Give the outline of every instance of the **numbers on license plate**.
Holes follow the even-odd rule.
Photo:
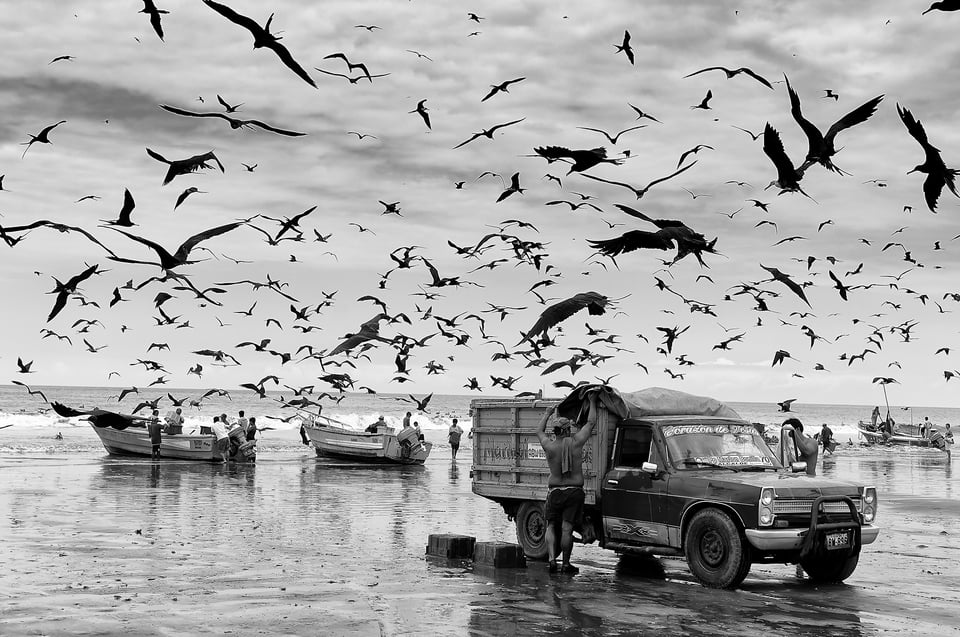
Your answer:
[[[850,545],[849,532],[841,532],[839,533],[830,533],[826,535],[826,547],[828,550],[833,549],[848,548]]]

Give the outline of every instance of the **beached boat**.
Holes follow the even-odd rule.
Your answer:
[[[160,450],[160,459],[174,459],[216,462],[221,461],[220,453],[216,450],[215,435],[204,435],[164,434],[161,439]],[[92,426],[108,453],[116,455],[152,457],[152,445],[146,427],[133,425],[121,430],[110,426],[99,426],[91,421]],[[241,441],[239,435],[232,435],[230,460],[241,462],[254,462],[256,458],[255,442]]]
[[[863,421],[859,421],[858,426],[858,432],[869,444],[890,444],[923,447],[930,447],[930,440],[921,436],[894,431],[894,435],[885,438],[882,430],[874,430],[871,423]]]
[[[152,445],[146,425],[148,419],[133,415],[118,413],[100,409],[77,410],[53,401],[52,406],[55,412],[66,419],[86,415],[109,455],[152,457]],[[160,458],[220,462],[222,456],[216,451],[215,436],[211,434],[192,435],[165,433],[161,436]],[[230,459],[239,462],[254,462],[256,457],[255,441],[247,442],[240,428],[230,431],[231,443]]]
[[[318,456],[327,456],[373,463],[404,464],[424,464],[432,448],[432,443],[418,440],[413,429],[398,434],[393,427],[380,425],[375,432],[358,431],[337,425],[321,417],[303,421],[303,428]]]

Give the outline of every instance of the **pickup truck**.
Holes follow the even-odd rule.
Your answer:
[[[585,423],[589,392],[599,392],[597,423],[582,452],[585,505],[578,541],[598,541],[601,547],[623,553],[685,557],[692,574],[705,586],[732,589],[740,585],[754,563],[800,564],[814,582],[840,582],[851,576],[858,563],[861,546],[875,541],[880,531],[874,524],[878,506],[876,487],[807,475],[805,463],[793,461],[792,427],[783,427],[779,454],[770,448],[754,425],[741,419],[733,410],[716,400],[654,387],[627,395],[605,386],[580,387],[558,405],[557,414]],[[550,472],[535,430],[546,409],[558,400],[506,399],[474,399],[471,404],[473,447],[472,492],[499,503],[515,525],[519,543],[529,559],[546,560],[544,505]]]

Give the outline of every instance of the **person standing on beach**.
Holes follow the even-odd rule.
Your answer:
[[[465,431],[458,425],[458,419],[454,418],[448,432],[448,441],[451,446],[452,459],[456,459],[462,435]]]
[[[793,436],[795,443],[797,452],[798,460],[806,463],[806,473],[812,476],[816,476],[816,465],[819,454],[819,443],[815,438],[808,436],[803,433],[803,425],[801,421],[795,417],[786,419],[781,426],[791,425],[793,429]]]
[[[879,406],[875,406],[872,413],[871,418],[871,423],[874,428],[876,428],[880,420],[880,411]]]
[[[933,432],[932,424],[929,420],[929,417],[925,416],[923,421],[920,426],[919,433],[922,438],[926,438]]]
[[[550,471],[545,509],[546,528],[545,534],[549,563],[548,570],[552,573],[558,571],[556,557],[562,553],[561,573],[574,574],[580,570],[570,563],[573,544],[573,527],[580,525],[585,495],[583,488],[584,480],[582,468],[582,450],[591,433],[597,418],[596,393],[590,395],[590,409],[586,424],[571,436],[570,428],[571,422],[565,418],[558,418],[552,439],[546,432],[546,424],[556,410],[556,404],[547,411],[537,426],[536,434],[544,450]],[[559,545],[557,541],[556,526],[560,527]],[[533,406],[538,406],[535,399]]]
[[[152,449],[151,459],[160,459],[160,449],[162,437],[162,428],[160,422],[159,413],[158,409],[154,409],[148,425],[148,431],[150,438]]]
[[[820,443],[823,447],[825,453],[829,453],[832,455],[835,449],[837,443],[835,442],[833,432],[826,423],[823,423],[819,437]]]
[[[405,428],[409,427],[411,422],[411,418],[412,414],[408,411],[405,415],[402,421],[402,426]]]
[[[238,410],[238,419],[236,425],[242,428],[244,432],[247,430],[248,420],[245,416],[244,410]]]
[[[222,463],[226,463],[228,459],[230,446],[229,435],[221,417],[215,417],[212,427],[213,433],[215,437],[215,449],[220,456]]]
[[[258,430],[255,417],[251,416],[248,421],[247,425],[245,429],[245,441],[255,441]]]

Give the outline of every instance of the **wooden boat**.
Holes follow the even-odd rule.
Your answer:
[[[872,429],[871,423],[863,421],[859,421],[858,426],[858,433],[865,438],[868,443],[873,444],[888,444],[923,447],[930,447],[930,440],[921,436],[895,431],[893,436],[885,438],[882,431]]]
[[[327,456],[373,463],[402,464],[424,464],[432,448],[432,443],[419,441],[412,429],[397,434],[393,427],[380,425],[375,433],[349,429],[332,420],[322,417],[303,420],[303,427],[318,456]]]
[[[123,414],[97,408],[78,410],[54,401],[50,404],[56,413],[65,418],[86,417],[109,454],[146,457],[152,457],[152,445],[146,425],[149,419],[129,414]],[[204,461],[220,461],[222,456],[216,451],[215,436],[211,434],[187,435],[178,432],[161,435],[160,458]],[[236,428],[230,432],[231,442],[231,452],[230,459],[239,462],[254,462],[256,455],[255,441],[246,442],[243,430]]]
[[[164,434],[161,439],[160,452],[161,459],[173,459],[216,462],[221,460],[220,454],[216,450],[215,435],[204,435]],[[131,425],[121,430],[110,426],[101,426],[91,423],[94,429],[108,453],[114,455],[152,457],[152,445],[146,427]],[[235,450],[230,459],[239,462],[254,462],[256,457],[255,443],[238,440],[240,435],[231,435],[237,442],[231,446]]]

